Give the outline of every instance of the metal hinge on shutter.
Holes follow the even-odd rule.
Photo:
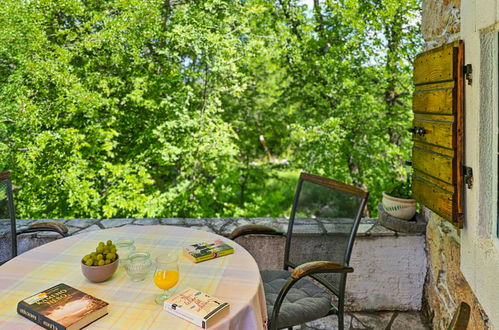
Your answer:
[[[473,74],[472,65],[470,64],[468,64],[464,66],[464,72],[465,78],[468,82],[468,85],[471,85],[472,83],[472,72]]]
[[[464,183],[466,184],[468,189],[471,189],[473,185],[473,171],[471,167],[463,166]]]

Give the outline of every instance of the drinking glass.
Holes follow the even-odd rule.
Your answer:
[[[179,279],[178,259],[176,254],[167,254],[165,255],[161,255],[156,258],[156,269],[154,273],[153,280],[156,286],[161,289],[164,290],[162,294],[156,296],[155,301],[158,304],[163,304],[164,300],[171,296],[171,292],[167,291],[176,285]]]
[[[136,250],[134,243],[134,241],[130,239],[121,238],[115,243],[117,250],[117,252],[120,257],[120,266],[124,266],[130,254],[134,253]]]
[[[125,264],[125,269],[131,280],[136,282],[144,280],[147,275],[150,271],[152,267],[152,262],[149,253],[145,252],[135,252],[130,254]]]

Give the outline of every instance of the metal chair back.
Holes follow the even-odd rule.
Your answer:
[[[294,268],[298,265],[308,262],[321,260],[334,262],[348,267],[356,233],[359,226],[360,220],[367,201],[368,192],[351,185],[311,174],[302,173],[300,176],[288,227],[284,261],[284,269]],[[336,274],[318,275],[312,276],[332,291],[337,296],[343,296],[346,278],[346,274]]]
[[[9,172],[0,172],[0,218],[2,222],[9,221],[10,231],[11,255],[9,259],[17,256],[17,244],[16,223],[12,189],[12,185]]]

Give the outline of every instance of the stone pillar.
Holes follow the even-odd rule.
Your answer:
[[[423,0],[421,29],[425,43],[425,51],[459,39],[459,34],[461,25],[460,18],[460,10],[461,0]]]
[[[489,329],[487,316],[481,307],[471,288],[461,271],[460,233],[452,225],[430,210],[423,207],[423,213],[427,221],[426,242],[428,258],[428,270],[424,288],[423,311],[433,325],[433,329],[446,329],[451,320],[454,312],[462,300],[470,305],[472,310],[470,322],[468,326],[469,329]],[[423,37],[425,41],[425,50],[429,50],[450,42],[460,39],[461,25],[461,0],[423,0],[422,19],[421,26]]]
[[[468,329],[488,329],[487,317],[460,269],[460,239],[458,231],[448,222],[428,209],[424,208],[424,212],[425,216],[428,220],[426,239],[428,258],[428,269],[424,287],[424,297],[423,306],[424,312],[427,317],[433,324],[433,329],[446,329],[451,320],[454,313],[461,301],[467,302],[471,308],[471,317]]]

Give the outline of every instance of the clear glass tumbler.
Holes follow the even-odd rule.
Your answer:
[[[136,250],[136,248],[134,244],[134,241],[130,239],[120,238],[115,243],[116,249],[117,247],[117,252],[120,258],[120,265],[122,268],[125,264],[130,254],[134,253]]]
[[[146,277],[150,271],[152,267],[152,262],[149,252],[135,252],[130,254],[125,264],[125,269],[127,273],[131,280],[136,282],[139,281],[143,281]]]

